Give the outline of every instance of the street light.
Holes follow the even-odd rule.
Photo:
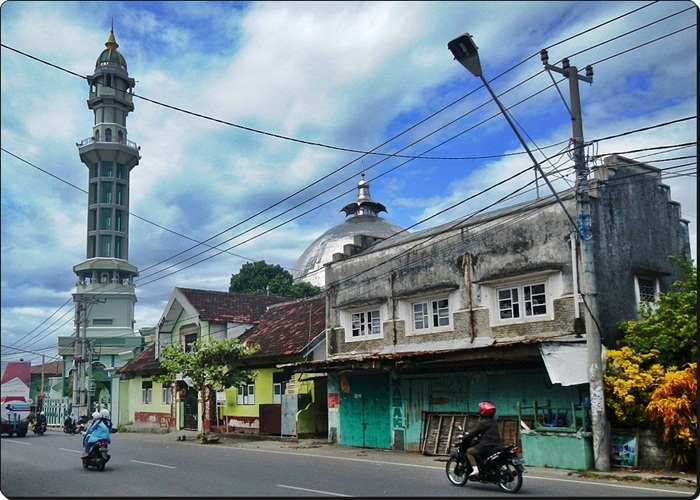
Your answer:
[[[506,110],[493,91],[482,73],[477,47],[468,32],[448,42],[448,48],[458,62],[475,76],[479,77],[506,119],[536,168],[561,206],[569,220],[581,238],[582,243],[581,260],[585,271],[583,285],[585,292],[591,296],[590,304],[585,315],[587,338],[587,353],[589,365],[589,383],[591,394],[591,412],[596,470],[609,471],[609,456],[605,450],[609,450],[610,443],[605,421],[605,410],[603,393],[600,338],[594,318],[596,309],[593,279],[595,275],[592,251],[591,234],[585,235],[583,226],[576,223],[566,209],[512,121]],[[557,71],[569,78],[573,105],[572,119],[574,124],[574,138],[577,142],[576,153],[577,177],[577,205],[581,204],[582,199],[588,200],[587,183],[587,174],[582,156],[583,136],[578,88],[578,78],[591,84],[593,73],[592,66],[586,66],[586,77],[578,75],[576,67],[571,67],[568,59],[562,60],[563,70],[548,64],[548,54],[546,50],[541,50],[541,59],[547,68]],[[584,178],[584,186],[579,188],[579,177]]]
[[[448,48],[451,52],[457,61],[475,76],[479,77],[504,116],[530,158],[538,172],[549,188],[552,193],[559,203],[573,226],[580,233],[578,226],[572,217],[567,211],[555,190],[544,173],[539,163],[535,158],[509,116],[506,110],[497,97],[486,80],[483,76],[478,53],[478,49],[469,33],[465,33],[460,36],[452,40],[448,44]]]
[[[475,76],[482,77],[482,72],[478,52],[478,48],[472,40],[472,36],[467,32],[448,43],[448,48],[452,53],[455,59]]]

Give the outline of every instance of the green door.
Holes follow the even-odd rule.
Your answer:
[[[349,392],[345,393],[341,392],[339,410],[341,444],[351,446],[370,448],[391,449],[391,443],[390,387],[388,375],[378,374],[376,375],[349,375]]]

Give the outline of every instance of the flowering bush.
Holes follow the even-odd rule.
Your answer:
[[[621,427],[634,427],[648,423],[646,408],[651,399],[652,391],[660,384],[666,371],[657,361],[659,352],[653,348],[648,354],[638,353],[628,347],[623,347],[619,350],[607,350],[607,360],[608,366],[604,374],[605,399],[607,408],[613,412],[609,417],[612,422],[616,423]]]
[[[661,422],[663,430],[662,437],[670,453],[670,465],[678,465],[695,468],[697,459],[697,363],[689,363],[682,371],[670,371],[666,373],[661,383],[652,393],[651,400],[647,406],[646,411],[650,419]]]

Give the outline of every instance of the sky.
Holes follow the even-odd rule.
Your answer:
[[[689,227],[693,260],[697,251],[697,5],[690,1],[619,1],[277,2],[9,1],[0,5],[1,77],[1,318],[2,360],[53,361],[59,336],[73,335],[75,266],[86,259],[88,171],[79,158],[76,144],[92,135],[93,113],[87,108],[88,81],[112,28],[135,85],[134,110],[127,118],[128,139],[140,145],[141,162],[131,173],[129,262],[140,270],[136,283],[135,330],[156,325],[175,286],[227,292],[230,279],[247,262],[263,260],[292,271],[297,258],[320,235],[346,218],[341,208],[355,200],[362,173],[369,182],[372,198],[388,209],[379,215],[413,232],[477,212],[552,194],[548,185],[536,176],[527,152],[483,84],[452,57],[446,43],[468,31],[478,48],[483,76],[508,111],[523,140],[556,191],[574,187],[573,164],[567,147],[572,136],[569,85],[562,75],[544,68],[539,52],[546,47],[551,65],[561,68],[564,57],[583,74],[585,66],[593,66],[593,83],[578,82],[588,166],[600,165],[605,155],[618,154],[659,168]]]

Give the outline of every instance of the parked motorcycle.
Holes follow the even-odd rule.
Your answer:
[[[99,471],[103,471],[107,462],[108,462],[110,458],[107,440],[101,440],[92,444],[87,457],[82,457],[83,468],[94,467]]]
[[[523,461],[516,456],[521,451],[516,445],[505,445],[494,448],[491,453],[483,457],[477,457],[477,464],[479,471],[479,476],[472,478],[468,477],[473,469],[467,459],[466,450],[478,441],[466,438],[461,426],[457,428],[461,433],[457,435],[458,441],[455,445],[456,450],[451,453],[446,464],[446,472],[448,479],[453,485],[462,486],[468,481],[474,481],[487,484],[497,484],[501,490],[510,493],[517,493],[522,486],[523,480],[522,474],[527,472],[523,465]]]
[[[46,432],[47,428],[47,426],[46,421],[42,420],[35,420],[34,424],[32,429],[35,434],[42,435]]]

